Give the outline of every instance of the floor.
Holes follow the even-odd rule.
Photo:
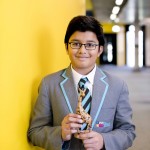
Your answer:
[[[133,119],[134,123],[136,126],[136,132],[137,136],[134,142],[132,147],[127,150],[150,150],[150,68],[146,68],[138,70],[138,71],[131,68],[124,67],[104,66],[104,69],[121,78],[125,80],[128,85],[129,90],[130,94],[130,99],[133,110]]]

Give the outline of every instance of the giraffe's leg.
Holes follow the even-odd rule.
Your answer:
[[[89,132],[92,130],[91,126],[92,125],[88,124],[87,129]]]

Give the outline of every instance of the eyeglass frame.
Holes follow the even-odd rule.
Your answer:
[[[85,49],[88,50],[95,50],[97,45],[98,46],[100,45],[98,44],[90,43],[82,44],[83,43],[77,42],[68,42],[68,43],[72,49],[79,49],[83,46],[81,45],[84,45]],[[79,48],[75,48],[70,45],[73,43],[75,43],[80,44],[80,47]],[[86,48],[87,44],[90,44],[95,46],[95,48],[93,49],[88,49]]]

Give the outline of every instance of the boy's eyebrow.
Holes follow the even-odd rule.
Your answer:
[[[73,41],[79,41],[81,40],[75,39],[70,40]]]
[[[71,42],[73,41],[78,42],[82,42],[80,40],[76,39],[72,39]],[[93,43],[98,43],[92,40],[87,40],[86,43],[90,42]]]
[[[89,42],[97,43],[95,42],[97,41],[90,40],[86,41]]]

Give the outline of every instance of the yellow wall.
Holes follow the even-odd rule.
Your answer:
[[[68,23],[72,17],[81,14],[85,14],[85,0],[39,0],[1,0],[0,3],[0,150],[24,150],[39,149],[30,145],[27,140],[26,135],[28,127],[31,109],[37,95],[37,88],[40,81],[43,76],[47,74],[58,70],[64,67],[68,66],[69,62],[68,56],[66,54],[63,41],[66,28]]]
[[[86,10],[93,10],[93,5],[92,0],[86,0]]]
[[[112,28],[114,24],[112,23],[102,23],[103,29],[105,34],[106,33],[113,33]]]

